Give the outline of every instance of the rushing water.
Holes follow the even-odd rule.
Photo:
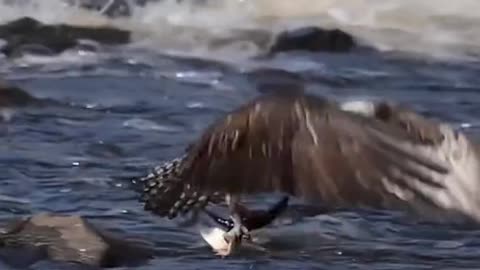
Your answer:
[[[222,259],[215,257],[194,228],[186,228],[143,211],[135,193],[128,185],[129,179],[143,174],[160,161],[174,157],[214,119],[265,90],[265,85],[300,84],[309,92],[344,99],[385,98],[407,103],[422,112],[464,129],[474,136],[479,136],[480,95],[478,57],[480,50],[480,2],[476,0],[381,0],[295,0],[206,1],[201,5],[186,1],[162,1],[135,8],[130,18],[106,19],[92,12],[76,9],[52,0],[41,0],[25,5],[0,5],[0,22],[28,15],[46,22],[66,22],[76,24],[110,24],[134,31],[136,40],[127,46],[116,48],[100,48],[99,52],[69,51],[55,57],[26,56],[15,60],[0,59],[0,76],[22,87],[36,97],[52,99],[60,103],[45,107],[17,109],[9,121],[0,124],[0,164],[1,170],[0,219],[46,211],[84,215],[108,228],[122,231],[154,242],[159,255],[147,264],[133,269],[298,269],[479,269],[480,229],[427,224],[388,212],[349,212],[329,213],[308,217],[294,224],[279,224],[265,231],[267,252],[248,252],[232,258]],[[307,53],[280,54],[272,59],[255,59],[250,57],[264,49],[254,37],[242,34],[244,29],[274,32],[299,25],[335,26],[354,34],[362,43],[375,48],[381,52],[365,51],[345,54]],[[69,269],[42,261],[33,269]],[[224,39],[231,40],[223,46],[213,45]]]

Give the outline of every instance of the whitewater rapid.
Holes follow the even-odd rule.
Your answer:
[[[134,33],[134,45],[160,52],[167,52],[171,51],[208,57],[217,55],[249,57],[264,49],[264,41],[260,42],[258,33],[272,33],[300,26],[313,25],[328,28],[339,28],[352,34],[361,43],[385,52],[397,52],[429,57],[469,60],[477,60],[480,50],[480,0],[426,0],[422,1],[406,0],[228,0],[204,1],[200,4],[194,0],[184,1],[168,0],[151,2],[144,6],[135,6],[130,17],[122,18],[107,18],[94,12],[70,6],[59,0],[31,0],[14,6],[0,1],[0,23],[24,16],[30,16],[47,23],[56,23],[60,22],[81,25],[111,25],[130,30]],[[226,46],[218,46],[219,41],[229,40]]]

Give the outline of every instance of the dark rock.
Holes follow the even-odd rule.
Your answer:
[[[272,68],[260,68],[246,73],[247,76],[250,82],[254,83],[258,91],[263,94],[284,93],[304,93],[304,80],[301,75],[291,72],[284,70]]]
[[[269,51],[270,53],[274,53],[286,51],[294,51],[329,52],[348,52],[356,45],[353,37],[349,34],[337,29],[329,30],[316,27],[305,27],[281,32],[275,39]]]
[[[15,86],[8,85],[0,80],[0,108],[9,107],[22,107],[26,106],[40,103],[40,101],[25,91]]]
[[[10,22],[4,25],[0,26],[0,39],[2,39],[7,43],[1,48],[1,52],[8,56],[17,56],[23,47],[27,45],[31,46],[34,45],[50,54],[53,53],[60,53],[66,50],[74,47],[79,44],[79,40],[89,40],[108,45],[118,45],[130,42],[130,31],[117,29],[112,27],[102,26],[89,27],[60,24],[47,25],[29,17],[25,17]]]
[[[120,236],[100,229],[81,217],[77,216],[66,216],[50,214],[40,214],[25,219],[13,220],[7,224],[0,235],[0,258],[10,265],[31,264],[41,260],[48,260],[62,262],[69,262],[98,267],[109,267],[136,266],[145,262],[153,257],[153,250],[144,242],[127,240]]]

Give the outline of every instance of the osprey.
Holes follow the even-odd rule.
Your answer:
[[[213,215],[214,219],[228,227],[224,237],[229,246],[239,243],[251,230],[265,225],[275,218],[279,211],[249,215],[249,210],[241,205],[241,195],[261,193],[280,192],[313,203],[334,207],[364,207],[406,210],[445,218],[448,212],[458,214],[480,222],[480,207],[478,146],[463,134],[446,125],[426,118],[409,109],[384,101],[372,101],[340,103],[313,95],[295,93],[261,96],[232,111],[211,125],[198,140],[189,146],[181,157],[155,168],[152,173],[140,180],[144,185],[143,199],[145,203],[145,209],[163,217],[174,218],[180,213],[184,214],[194,209],[205,209],[208,203],[216,204],[225,200],[228,206],[230,219],[223,219]]]

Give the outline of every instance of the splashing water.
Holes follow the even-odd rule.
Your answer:
[[[24,16],[30,16],[47,23],[62,22],[83,25],[108,24],[131,30],[137,45],[162,52],[175,52],[212,57],[222,52],[228,57],[241,55],[241,57],[252,56],[265,48],[271,38],[270,34],[284,29],[308,25],[313,25],[329,28],[336,27],[351,33],[362,43],[380,50],[412,53],[433,57],[475,58],[480,52],[480,12],[480,2],[473,0],[450,1],[446,0],[428,0],[419,2],[411,0],[302,0],[295,1],[281,0],[179,1],[169,0],[150,2],[143,6],[134,6],[130,17],[113,19],[104,17],[97,13],[70,6],[60,0],[31,0],[21,4],[0,4],[0,23]]]

